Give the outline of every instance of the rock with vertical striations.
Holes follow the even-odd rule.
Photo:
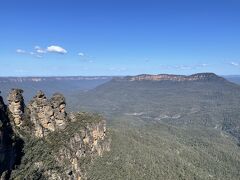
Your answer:
[[[13,120],[15,125],[20,127],[23,121],[24,105],[24,100],[22,95],[23,91],[24,90],[18,89],[12,89],[8,96],[8,100],[9,106],[8,106],[10,113],[11,117],[12,115],[12,120]]]
[[[39,91],[35,97],[30,102],[28,106],[29,112],[30,121],[32,122],[34,126],[33,133],[36,137],[42,137],[46,136],[49,132],[52,132],[59,129],[64,129],[66,126],[67,119],[67,115],[65,111],[65,105],[66,107],[65,98],[60,94],[54,94],[52,98],[50,100],[46,98],[45,94],[41,91]]]
[[[65,110],[66,104],[65,99],[63,95],[59,93],[55,93],[51,99],[50,101],[52,105],[53,109],[55,122],[57,130],[58,129],[64,129],[66,127],[66,123],[67,115]]]
[[[23,91],[19,89],[13,89],[8,96],[9,108],[5,105],[0,95],[0,179],[48,179],[52,180],[61,179],[87,179],[87,175],[86,168],[89,163],[93,161],[96,156],[102,156],[103,153],[110,150],[110,140],[106,135],[106,122],[101,116],[87,113],[73,113],[67,114],[65,109],[66,105],[65,99],[62,94],[56,93],[49,100],[42,91],[38,91],[29,104],[25,107],[22,95]]]

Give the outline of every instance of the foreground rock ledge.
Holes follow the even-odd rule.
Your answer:
[[[0,95],[0,136],[0,179],[86,179],[87,175],[86,167],[88,163],[92,163],[96,156],[102,156],[104,152],[110,150],[110,140],[106,130],[106,122],[102,116],[96,114],[82,113],[73,113],[67,114],[65,109],[66,105],[65,99],[63,95],[58,93],[54,94],[49,100],[42,91],[39,91],[27,105],[25,105],[23,95],[23,90],[13,88],[8,97],[9,106],[6,106]]]

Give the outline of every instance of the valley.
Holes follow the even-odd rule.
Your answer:
[[[133,77],[115,77],[105,82],[100,81],[95,87],[90,87],[86,92],[78,89],[65,89],[67,102],[70,110],[75,112],[79,111],[98,112],[107,119],[107,128],[109,129],[111,138],[111,150],[108,152],[104,152],[102,157],[97,157],[95,161],[85,166],[88,179],[185,179],[219,179],[223,180],[228,179],[238,179],[239,175],[240,161],[239,141],[240,139],[240,113],[239,109],[240,105],[240,86],[214,74],[205,73],[193,75],[188,78],[188,76],[174,78],[174,75],[169,76],[164,76],[164,79],[153,78],[141,79]],[[43,86],[42,89],[47,88]]]

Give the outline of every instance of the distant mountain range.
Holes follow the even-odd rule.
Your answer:
[[[65,95],[68,105],[72,111],[82,111],[99,112],[107,118],[109,128],[112,139],[110,152],[105,154],[88,167],[88,175],[89,179],[189,179],[218,179],[223,180],[228,179],[239,180],[240,156],[240,87],[237,83],[240,76],[227,76],[221,77],[211,73],[201,73],[188,76],[163,74],[157,75],[142,75],[122,77],[57,77],[5,78],[5,82],[0,82],[0,89],[3,94],[8,92],[10,88],[17,87],[24,89],[24,95],[26,100],[31,99],[36,90],[43,90],[48,97],[56,91],[61,92]],[[41,145],[41,150],[45,147]],[[74,125],[73,128],[79,128]]]
[[[128,116],[137,116],[147,120],[154,120],[163,122],[174,125],[187,126],[201,126],[215,128],[225,130],[240,140],[240,129],[238,124],[240,123],[240,86],[212,73],[202,73],[189,76],[169,75],[144,75],[116,78],[115,78],[110,81],[84,93],[75,94],[71,99],[71,103],[76,103],[72,106],[77,109],[85,109],[91,111],[95,111],[102,112],[111,117],[121,114],[124,114]]]
[[[106,80],[111,78],[113,77],[107,76],[64,76],[57,76],[55,77],[0,77],[0,83],[15,82],[35,82],[52,81],[71,81],[88,80]]]
[[[206,79],[211,78],[219,78],[219,76],[216,77],[214,73],[197,73],[199,74],[195,74],[188,76],[184,75],[164,74],[159,74],[155,75],[149,74],[144,74],[133,76],[56,76],[42,77],[38,76],[20,77],[0,77],[0,83],[7,83],[12,82],[16,83],[29,82],[35,82],[54,81],[73,81],[90,80],[88,81],[95,80],[109,80],[113,78],[119,78],[131,80],[153,80],[157,81],[166,80],[180,81],[189,80]],[[220,76],[222,77],[233,82],[240,83],[240,75],[223,75],[225,76]]]
[[[229,81],[234,82],[232,83],[240,84],[240,75],[225,75],[227,76],[222,76]]]
[[[52,94],[56,92],[60,92],[66,95],[73,93],[73,92],[86,91],[94,88],[101,84],[102,84],[112,79],[112,77],[104,76],[93,76],[89,77],[81,76],[71,76],[67,77],[0,77],[0,91],[2,91],[2,95],[6,102],[6,98],[9,91],[13,88],[19,88],[24,90],[24,92],[25,100],[28,101],[35,95],[34,92],[41,90],[45,92],[47,96],[51,96]]]
[[[199,74],[194,74],[189,76],[183,75],[164,74],[153,75],[149,74],[145,74],[134,76],[130,76],[120,78],[123,80],[136,81],[150,80],[151,81],[192,81],[209,80],[220,80],[224,79],[220,77],[213,73],[197,73]]]

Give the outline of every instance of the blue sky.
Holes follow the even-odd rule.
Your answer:
[[[130,75],[146,73],[159,74],[157,73],[190,74],[200,72],[214,72],[221,75],[234,74],[240,74],[240,0],[160,0],[156,1],[150,0],[45,0],[38,1],[29,0],[0,0],[0,76],[30,76],[85,75]]]

